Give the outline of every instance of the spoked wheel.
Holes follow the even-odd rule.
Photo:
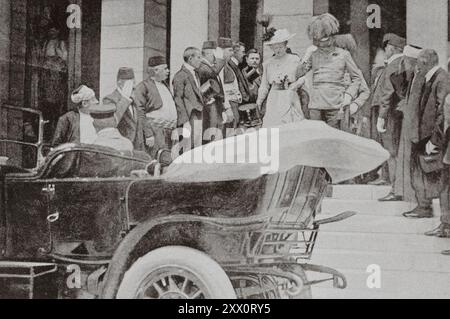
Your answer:
[[[228,277],[221,267],[206,254],[190,248],[178,247],[166,247],[158,249],[149,253],[135,262],[132,266],[126,273],[117,293],[117,298],[122,299],[236,299],[235,291]]]

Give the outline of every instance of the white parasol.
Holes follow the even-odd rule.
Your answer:
[[[211,182],[250,179],[254,179],[262,175],[287,171],[296,166],[306,166],[326,169],[335,183],[345,181],[375,169],[385,162],[389,157],[389,153],[377,142],[334,129],[322,122],[305,120],[301,122],[290,124],[267,130],[263,129],[218,141],[192,150],[177,158],[169,167],[163,178],[168,181],[179,182]]]

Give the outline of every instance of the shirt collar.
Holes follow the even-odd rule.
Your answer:
[[[234,57],[231,57],[231,61],[233,61],[236,65],[240,65],[239,64],[238,60]]]
[[[188,63],[184,63],[184,65],[191,73],[195,73],[195,68],[189,64]]]
[[[428,72],[425,77],[426,77],[426,82],[429,82],[436,72],[438,71],[439,67],[440,66],[436,66],[434,67],[429,71]]]
[[[403,53],[399,53],[401,54],[395,54],[386,61],[387,64],[391,64],[392,62],[398,58],[403,57]]]

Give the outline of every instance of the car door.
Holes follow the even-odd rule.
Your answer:
[[[27,174],[10,174],[5,178],[4,187],[4,209],[6,229],[6,238],[5,257],[12,259],[45,259],[46,253],[50,250],[51,242],[48,219],[49,211],[49,185],[37,175]]]
[[[133,179],[129,175],[135,166],[132,159],[126,159],[107,154],[88,151],[80,151],[75,154],[66,154],[66,164],[60,166],[59,172],[64,171],[66,167],[70,167],[70,173],[63,176],[50,174],[46,184],[54,186],[54,196],[50,199],[51,223],[51,233],[53,245],[53,253],[62,256],[74,258],[85,258],[99,256],[106,257],[111,256],[122,237],[123,232],[127,231],[128,226],[125,205],[125,196],[127,188]]]

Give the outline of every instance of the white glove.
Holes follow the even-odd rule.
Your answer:
[[[429,141],[426,146],[426,151],[427,155],[435,154],[439,152],[435,151],[437,150],[437,146],[436,146],[430,141]]]
[[[134,87],[134,82],[131,80],[127,81],[126,81],[123,88],[120,91],[123,96],[128,99],[130,99],[132,95]]]
[[[352,102],[352,98],[349,94],[345,94],[344,97],[344,101],[343,99],[342,105],[343,107],[350,106]]]
[[[305,63],[309,60],[312,55],[318,48],[316,46],[312,45],[309,47],[308,47],[302,60],[303,63]]]
[[[353,115],[358,111],[359,107],[359,105],[355,103],[351,103],[350,106],[350,114]]]
[[[222,125],[223,124],[232,123],[235,119],[234,120],[234,115],[231,109],[231,108],[224,111],[222,115],[223,121]]]
[[[296,82],[295,82],[291,84],[290,83],[289,90],[296,91],[305,84],[306,81],[304,77],[299,78]]]
[[[377,125],[377,131],[380,133],[384,133],[386,132],[385,125],[385,120],[382,118],[378,118]]]
[[[151,138],[147,138],[146,141],[146,145],[151,148],[152,147],[156,146],[155,145],[155,137],[149,137]]]

